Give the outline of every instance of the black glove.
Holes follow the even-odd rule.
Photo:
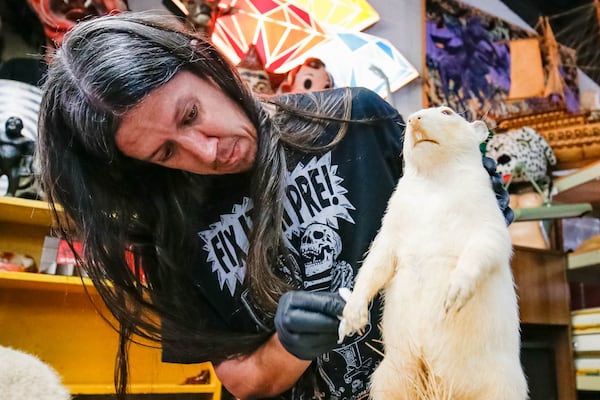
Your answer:
[[[275,317],[275,327],[280,341],[286,350],[300,359],[311,360],[320,355],[329,351],[337,344],[338,336],[338,327],[345,303],[339,294],[327,292],[315,292],[291,291],[284,294],[279,302]]]
[[[514,216],[513,210],[509,207],[510,197],[508,191],[504,188],[501,176],[496,171],[496,162],[491,158],[483,156],[483,163],[484,167],[490,176],[493,190],[494,190],[498,204],[504,216],[507,225],[509,225],[513,222]]]

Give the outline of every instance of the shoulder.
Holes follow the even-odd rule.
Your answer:
[[[277,101],[295,107],[305,110],[321,109],[323,105],[342,105],[350,100],[351,104],[351,119],[359,120],[386,119],[397,119],[400,117],[396,109],[391,106],[387,101],[374,92],[366,88],[360,87],[352,87],[348,88],[339,88],[328,90],[303,93],[299,93],[287,94],[277,97]]]
[[[394,108],[384,99],[376,93],[366,88],[360,87],[355,87],[347,89],[352,99],[352,119],[395,119],[399,117],[398,111]]]

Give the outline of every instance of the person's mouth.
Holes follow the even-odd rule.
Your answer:
[[[237,153],[238,149],[238,143],[239,141],[236,137],[235,139],[229,140],[225,142],[221,141],[224,146],[219,148],[218,163],[222,165],[228,165],[233,164],[236,160]]]

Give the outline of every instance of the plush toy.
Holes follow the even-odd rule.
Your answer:
[[[278,89],[278,92],[283,93],[300,93],[330,89],[334,86],[333,78],[326,69],[326,65],[318,58],[307,58],[305,62],[288,72],[286,81],[282,82]]]
[[[540,134],[530,127],[524,127],[493,135],[486,145],[486,155],[497,162],[497,170],[502,176],[510,195],[510,205],[512,209],[540,207],[548,203],[548,192],[551,181],[550,168],[558,162],[550,145]],[[522,221],[511,224],[509,228],[513,244],[527,247],[547,249],[550,245],[546,227],[541,221]]]
[[[0,346],[0,398],[4,400],[67,400],[71,399],[69,392],[61,382],[61,378],[52,367],[33,355],[14,349],[8,347]]]
[[[521,128],[508,131],[504,133],[498,133],[493,135],[486,145],[486,155],[497,162],[497,170],[502,176],[506,183],[511,182],[543,182],[547,180],[548,176],[548,167],[556,164],[557,160],[552,149],[545,139],[537,132],[533,129],[529,127],[523,127]]]

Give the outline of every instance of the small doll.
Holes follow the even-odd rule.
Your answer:
[[[283,93],[300,93],[330,89],[334,87],[333,77],[328,72],[324,63],[319,58],[308,58],[300,65],[288,72],[287,78],[279,87],[278,92]]]

